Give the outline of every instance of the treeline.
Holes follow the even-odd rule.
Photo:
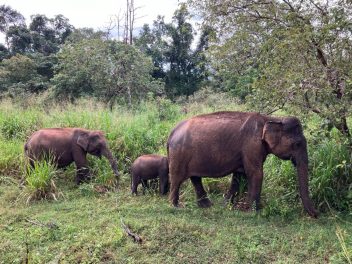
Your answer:
[[[98,31],[87,28],[74,28],[64,16],[58,15],[53,18],[49,18],[44,15],[32,15],[30,23],[26,25],[24,18],[20,13],[8,6],[2,5],[0,9],[0,31],[5,34],[5,45],[0,45],[0,95],[15,97],[30,93],[40,93],[47,90],[52,98],[74,100],[82,96],[93,96],[111,105],[118,103],[131,103],[145,97],[148,93],[152,95],[163,95],[173,98],[182,95],[189,96],[199,89],[207,79],[206,59],[204,53],[208,46],[208,36],[210,32],[206,30],[202,32],[196,48],[192,48],[195,30],[190,22],[190,15],[185,5],[181,5],[175,12],[171,23],[166,23],[160,15],[153,25],[144,25],[139,34],[130,41],[120,41],[112,39],[110,32]]]
[[[6,35],[5,44],[0,46],[0,96],[10,96],[47,91],[52,98],[74,100],[82,96],[93,96],[111,105],[118,103],[132,103],[148,96],[161,95],[174,99],[181,95],[187,97],[203,87],[209,87],[215,92],[221,91],[245,101],[251,110],[270,113],[280,110],[303,117],[315,114],[322,119],[322,130],[337,129],[352,142],[348,119],[351,113],[352,88],[352,4],[346,0],[333,0],[323,4],[317,1],[307,0],[300,1],[292,0],[266,2],[247,0],[226,1],[210,0],[191,0],[184,4],[180,4],[169,24],[159,16],[152,25],[144,25],[136,37],[131,34],[133,27],[125,31],[128,41],[111,40],[111,32],[95,31],[91,29],[75,29],[64,16],[60,15],[50,18],[40,15],[32,15],[30,25],[26,25],[22,15],[8,6],[0,6],[0,30]],[[192,15],[196,15],[201,27],[197,32],[191,24]]]

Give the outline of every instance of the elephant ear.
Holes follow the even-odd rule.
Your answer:
[[[83,133],[79,135],[77,140],[77,144],[81,147],[82,147],[83,150],[86,151],[88,150],[89,142],[89,135],[85,133]]]
[[[282,134],[283,124],[281,121],[267,121],[264,126],[262,136],[262,140],[264,140],[268,145],[270,149],[274,149],[276,146],[280,144]]]

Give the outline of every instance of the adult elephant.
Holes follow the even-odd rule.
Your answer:
[[[273,117],[251,112],[216,112],[210,114],[200,115],[181,122],[174,128],[169,137],[167,145],[168,151],[170,187],[170,200],[174,206],[178,206],[180,186],[186,179],[190,178],[196,192],[199,207],[210,207],[211,203],[202,185],[201,177],[221,177],[237,171],[243,169],[248,181],[247,209],[255,202],[258,209],[259,207],[263,176],[263,164],[268,154],[273,154],[284,160],[291,160],[297,168],[300,194],[305,209],[313,218],[318,216],[309,197],[308,182],[308,164],[307,145],[300,122],[296,117]]]
[[[119,175],[117,168],[117,164],[112,154],[107,145],[107,141],[102,131],[88,130],[80,128],[48,128],[39,130],[33,133],[24,146],[26,156],[28,157],[31,165],[33,166],[35,160],[47,158],[50,154],[59,168],[66,167],[74,161],[77,169],[76,178],[76,183],[79,184],[83,182],[87,178],[89,171],[87,164],[86,154],[88,153],[98,157],[105,156],[109,161],[115,175],[118,177]]]

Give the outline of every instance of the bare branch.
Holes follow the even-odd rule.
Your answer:
[[[121,225],[123,229],[126,233],[126,234],[132,238],[134,242],[141,243],[143,242],[141,237],[138,235],[134,233],[123,223],[122,218],[120,218],[121,224]]]

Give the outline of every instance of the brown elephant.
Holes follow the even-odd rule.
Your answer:
[[[51,154],[59,169],[60,168],[66,167],[74,161],[77,169],[76,178],[76,183],[79,184],[86,180],[89,172],[86,156],[87,153],[100,157],[105,156],[110,162],[114,174],[118,177],[119,175],[117,168],[117,164],[112,154],[107,145],[107,141],[102,131],[88,130],[80,128],[48,128],[39,130],[33,133],[24,146],[26,156],[29,158],[29,163],[33,166],[35,160],[39,160]]]
[[[167,157],[159,155],[153,154],[143,155],[137,158],[133,163],[131,167],[131,188],[132,194],[137,194],[137,188],[140,183],[142,183],[144,189],[148,185],[147,181],[149,180],[159,178],[159,193],[165,195],[168,191],[168,184],[169,186],[168,175],[169,172],[168,167],[168,162]]]
[[[317,213],[309,196],[308,183],[308,164],[307,145],[300,122],[296,117],[273,117],[257,113],[243,112],[232,112],[219,112],[196,116],[181,122],[171,131],[167,144],[169,165],[170,193],[170,199],[173,205],[178,207],[180,186],[186,179],[190,178],[196,192],[199,207],[210,207],[211,203],[202,185],[201,177],[222,177],[234,172],[238,169],[243,168],[248,181],[247,210],[255,200],[258,210],[260,203],[260,198],[263,176],[263,164],[268,154],[273,154],[284,160],[291,160],[297,168],[300,195],[305,209],[311,217],[317,217]]]

